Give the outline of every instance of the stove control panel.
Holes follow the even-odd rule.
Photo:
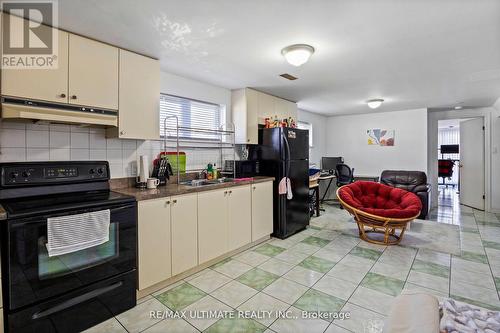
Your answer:
[[[1,187],[13,187],[27,185],[49,185],[69,183],[105,180],[109,180],[109,167],[108,162],[104,161],[100,162],[64,162],[43,162],[39,163],[33,162],[6,163],[0,164],[1,182]]]

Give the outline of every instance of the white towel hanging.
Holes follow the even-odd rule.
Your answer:
[[[49,257],[75,252],[99,245],[109,241],[110,214],[110,210],[104,210],[87,213],[56,217],[47,218],[47,242],[46,246],[48,251]]]
[[[283,177],[280,181],[278,188],[278,191],[280,195],[286,194],[287,195],[287,199],[290,200],[293,198],[293,195],[291,187],[291,182],[289,178],[287,177]]]

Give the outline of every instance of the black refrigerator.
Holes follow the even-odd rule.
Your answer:
[[[273,189],[274,221],[274,229],[273,236],[284,239],[306,228],[309,223],[309,131],[291,128],[274,128],[270,129],[259,129],[259,145],[249,145],[249,160],[259,160],[260,175],[271,176],[275,177]],[[278,194],[278,188],[279,182],[284,176],[290,179],[293,198],[289,200],[286,194]]]

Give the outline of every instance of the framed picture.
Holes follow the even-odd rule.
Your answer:
[[[368,145],[390,146],[394,146],[394,144],[395,130],[379,129],[370,129],[372,130],[367,130],[367,134],[368,138],[367,139]]]

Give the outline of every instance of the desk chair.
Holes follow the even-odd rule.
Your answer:
[[[443,182],[441,184],[446,186],[447,188],[448,184],[445,183],[445,178],[451,179],[453,175],[453,170],[454,164],[455,164],[453,160],[439,159],[438,162],[438,178],[442,178]]]
[[[351,169],[348,165],[341,163],[342,164],[337,164],[335,170],[336,181],[337,187],[339,187],[353,183],[354,179],[354,168]]]

